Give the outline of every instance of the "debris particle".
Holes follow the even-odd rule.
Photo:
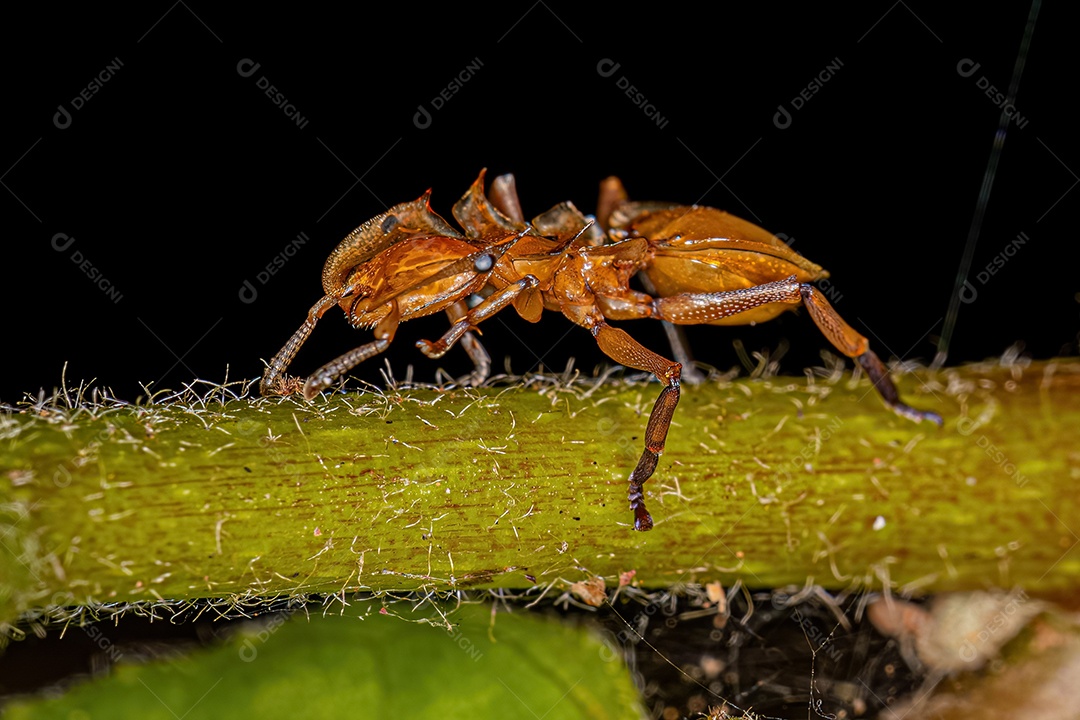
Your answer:
[[[886,521],[883,516],[879,515],[875,519],[873,523],[873,530],[878,531],[882,530],[886,525]]]
[[[948,593],[937,597],[926,607],[895,598],[878,598],[871,602],[867,611],[868,618],[880,632],[898,639],[908,664],[916,667],[919,662],[931,670],[947,674],[977,670],[996,657],[1003,646],[1015,637],[1030,620],[1045,609],[1045,603],[1031,600],[1023,589],[1015,589],[1008,593],[1001,591],[981,591]]]
[[[720,582],[713,582],[705,584],[705,588],[709,603],[716,604],[726,601],[726,595]]]
[[[601,606],[607,597],[604,579],[598,576],[594,576],[590,579],[573,583],[570,588],[573,595],[592,607],[597,607]]]

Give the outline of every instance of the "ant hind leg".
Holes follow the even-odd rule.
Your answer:
[[[628,498],[635,517],[634,530],[647,531],[653,527],[653,520],[647,509],[644,498],[643,485],[653,474],[663,451],[673,415],[680,398],[681,364],[667,359],[645,348],[625,332],[607,324],[598,313],[591,317],[591,330],[603,352],[620,364],[653,373],[665,385],[655,402],[647,423],[645,434],[645,446],[637,464],[628,479]]]
[[[815,323],[830,342],[846,356],[856,359],[866,372],[878,394],[889,408],[898,414],[917,423],[925,419],[940,426],[944,423],[941,416],[934,412],[918,410],[904,403],[884,364],[869,347],[869,341],[845,322],[822,295],[811,285],[805,283],[800,286],[803,302]]]

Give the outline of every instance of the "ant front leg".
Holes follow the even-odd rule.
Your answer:
[[[334,295],[326,295],[310,309],[306,320],[268,364],[260,382],[260,394],[264,396],[275,395],[287,395],[295,391],[291,387],[295,381],[284,374],[300,348],[309,337],[317,322],[326,311],[338,303],[340,298]]]
[[[318,393],[332,385],[336,379],[360,363],[386,350],[395,335],[400,319],[400,314],[396,301],[390,301],[387,313],[375,326],[374,331],[377,340],[361,346],[331,361],[312,374],[306,381],[303,388],[303,394],[306,400],[312,400]]]
[[[869,341],[846,323],[836,312],[820,292],[811,285],[803,284],[800,289],[803,301],[815,323],[829,341],[846,356],[856,359],[867,373],[873,385],[887,406],[898,414],[915,422],[927,420],[941,426],[943,421],[940,415],[929,411],[920,411],[902,402],[885,366],[875,353],[869,349]]]

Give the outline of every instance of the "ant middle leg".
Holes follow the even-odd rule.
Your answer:
[[[537,278],[531,274],[495,292],[458,319],[444,335],[436,341],[420,340],[416,342],[416,347],[428,357],[435,359],[441,357],[455,343],[471,330],[477,329],[477,325],[511,304],[521,293],[533,290],[538,284]]]
[[[482,385],[490,375],[491,365],[491,359],[489,354],[473,332],[465,332],[460,339],[461,344],[475,367],[473,371],[462,380],[466,384],[472,386]],[[458,301],[447,308],[446,313],[452,324],[465,316],[469,310],[468,305],[463,301]]]

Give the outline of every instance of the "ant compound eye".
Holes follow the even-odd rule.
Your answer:
[[[494,257],[490,254],[486,253],[477,257],[474,262],[474,269],[478,272],[487,272],[493,267],[494,261]]]
[[[388,215],[383,221],[381,225],[381,230],[384,234],[388,234],[394,230],[399,225],[400,221],[398,217],[394,215]]]

